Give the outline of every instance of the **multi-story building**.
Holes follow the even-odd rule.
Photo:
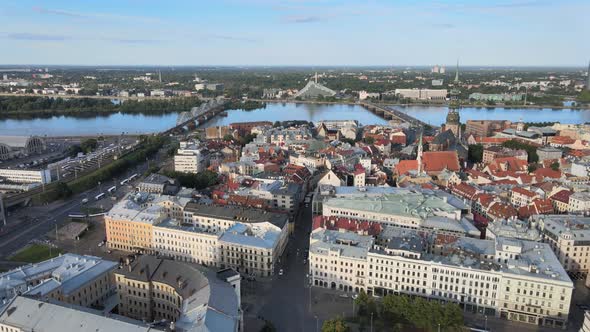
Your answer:
[[[511,190],[510,194],[511,204],[518,207],[530,205],[535,199],[540,198],[538,194],[524,188],[516,187]]]
[[[576,192],[569,196],[569,204],[568,211],[574,213],[587,213],[590,209],[590,192]]]
[[[466,125],[465,133],[465,137],[472,135],[479,137],[486,137],[491,136],[495,132],[502,131],[510,127],[512,123],[510,121],[502,120],[467,120]]]
[[[119,269],[116,262],[105,261],[96,257],[67,254],[38,264],[26,266],[9,272],[0,278],[3,291],[18,288],[18,295],[0,301],[0,331],[11,332],[38,331],[146,331],[243,331],[240,293],[240,275],[233,270],[227,269],[216,272],[197,265],[161,259],[151,256],[141,256],[131,264]],[[111,312],[116,309],[116,314]]]
[[[163,175],[153,173],[147,177],[142,180],[137,186],[138,191],[148,193],[164,194],[175,193],[176,189],[179,189],[174,185],[174,180]]]
[[[107,243],[108,248],[133,252],[152,252],[154,240],[153,239],[153,226],[163,220],[165,216],[162,212],[164,208],[158,205],[148,206],[147,195],[135,195],[129,196],[113,206],[111,210],[106,214],[104,218]]]
[[[240,307],[240,275],[231,271],[223,271],[217,275],[196,265],[157,258],[153,256],[140,256],[137,261],[122,269],[115,271],[114,276],[120,298],[119,303],[119,313],[125,316],[139,320],[148,321],[155,321],[164,320],[174,322],[175,328],[182,331],[199,324],[206,330],[238,331],[241,329],[242,313]]]
[[[128,197],[113,207],[105,217],[105,225],[108,248],[127,251],[155,253],[181,261],[220,267],[231,267],[243,273],[259,276],[269,276],[273,274],[277,263],[287,243],[289,230],[289,217],[285,214],[268,212],[264,210],[234,206],[211,205],[189,202],[177,204],[182,198],[162,201],[160,197],[154,198],[148,195],[137,194]]]
[[[200,146],[195,142],[188,142],[184,141],[180,143],[180,147],[177,151],[177,153],[174,157],[174,168],[176,172],[193,173],[203,172],[208,166],[209,155],[208,150],[204,147]]]
[[[512,239],[498,238],[490,240],[425,235],[414,231],[397,229],[382,233],[372,241],[370,237],[350,232],[314,231],[310,237],[310,256],[309,265],[312,285],[356,292],[362,290],[375,295],[404,294],[457,303],[466,311],[475,312],[537,325],[565,327],[568,317],[573,285],[566,272],[557,260],[547,244]]]
[[[547,160],[560,159],[562,156],[563,152],[561,149],[549,146],[545,146],[537,148],[537,154],[540,162]],[[583,175],[581,176],[587,176],[587,174]],[[573,165],[572,163],[572,167],[573,169]]]
[[[50,170],[46,169],[34,170],[12,169],[8,169],[0,169],[0,179],[10,182],[15,183],[38,183],[47,184],[52,181]]]
[[[528,157],[527,151],[523,150],[514,150],[497,146],[494,146],[483,149],[482,164],[487,164],[493,162],[496,158],[515,157],[518,159],[526,161]]]
[[[502,102],[511,101],[515,102],[524,100],[524,94],[521,93],[513,94],[506,93],[502,94],[491,94],[477,93],[473,93],[469,95],[469,99],[480,101],[487,101]]]
[[[405,98],[421,100],[445,100],[448,95],[448,91],[445,89],[395,89],[395,94],[402,98]]]
[[[536,215],[531,218],[536,222],[543,236],[543,242],[548,243],[553,250],[557,258],[565,269],[570,272],[588,272],[590,268],[590,217],[586,217],[569,215]]]
[[[114,294],[114,286],[111,274],[119,265],[115,262],[104,260],[98,257],[72,254],[68,253],[55,258],[38,263],[26,265],[0,274],[0,312],[3,303],[21,294],[42,299],[52,299],[74,305],[85,306],[102,307],[107,299]]]

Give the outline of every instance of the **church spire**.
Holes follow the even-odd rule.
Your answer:
[[[459,60],[457,59],[456,69],[456,73],[454,81],[455,83],[459,83]]]
[[[423,131],[420,132],[420,133],[417,152],[418,173],[418,174],[422,174],[422,164],[423,144]]]

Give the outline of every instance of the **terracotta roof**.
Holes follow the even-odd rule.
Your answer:
[[[452,187],[451,191],[455,194],[456,194],[464,198],[471,199],[474,197],[477,192],[476,188],[463,182],[462,182]]]
[[[561,171],[555,171],[550,168],[538,168],[532,173],[537,177],[548,178],[552,178],[557,179],[561,178]]]
[[[569,204],[569,198],[573,193],[572,191],[568,190],[561,190],[550,197],[550,199],[568,204]]]
[[[402,160],[395,166],[395,170],[396,174],[401,175],[406,174],[410,171],[414,170],[418,170],[418,161],[416,160]]]
[[[358,232],[360,231],[368,235],[377,235],[382,232],[382,227],[379,223],[370,221],[347,218],[335,216],[322,216],[321,215],[313,217],[312,229],[323,228],[331,230],[346,230],[352,232]]]
[[[554,212],[553,206],[550,199],[541,199],[539,198],[532,201],[535,208],[537,214],[550,214]]]
[[[500,202],[494,202],[490,207],[487,212],[488,214],[489,215],[496,218],[509,219],[512,217],[516,217],[518,215],[518,211],[512,206],[511,205]]]
[[[551,143],[558,144],[566,144],[566,145],[575,143],[575,140],[570,137],[566,136],[555,136],[551,138]]]
[[[537,194],[526,189],[518,187],[516,187],[511,190],[515,193],[517,193],[526,196],[530,198],[537,196]]]
[[[455,151],[440,151],[434,152],[430,151],[428,152],[424,152],[422,158],[424,171],[429,172],[437,171],[441,171],[445,169],[452,171],[459,171],[460,167],[457,152]]]

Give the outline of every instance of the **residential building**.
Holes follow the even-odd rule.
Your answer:
[[[537,153],[540,162],[547,160],[560,159],[562,156],[562,150],[554,147],[548,146],[545,146],[537,148]],[[582,175],[585,176],[587,175]]]
[[[500,132],[511,127],[511,121],[501,120],[466,120],[466,126],[465,133],[466,137],[469,135],[473,135],[477,137],[486,137],[491,136],[495,132]]]
[[[590,192],[576,192],[569,196],[569,204],[568,211],[572,213],[583,213],[587,214],[590,210]]]
[[[190,142],[184,141],[180,143],[180,147],[177,151],[177,153],[174,157],[174,168],[176,172],[191,173],[196,173],[204,171],[208,166],[209,155],[208,151],[204,146],[200,146],[197,142]]]
[[[540,198],[539,195],[529,190],[520,187],[516,187],[511,190],[511,202],[513,205],[518,207],[530,205],[535,199]]]
[[[115,262],[104,260],[98,257],[72,254],[68,253],[51,259],[34,264],[28,264],[0,274],[0,311],[2,311],[3,304],[21,294],[42,299],[52,299],[73,305],[84,306],[102,307],[115,290],[111,274],[119,265]]]
[[[351,292],[365,291],[369,294],[380,296],[387,294],[404,294],[460,304],[464,311],[484,314],[531,324],[564,328],[567,322],[573,289],[573,283],[547,244],[499,237],[493,240],[483,240],[471,238],[424,235],[414,231],[397,229],[385,230],[375,237],[353,233],[316,229],[310,236],[310,252],[309,269],[313,285]]]
[[[240,306],[240,275],[230,270],[222,271],[215,273],[193,264],[157,258],[153,256],[139,256],[136,261],[125,267],[114,272],[114,277],[119,296],[119,314],[138,320],[151,322],[164,320],[170,322],[174,322],[174,330],[183,331],[242,331],[242,312]]]
[[[525,150],[515,150],[506,148],[499,146],[492,146],[490,147],[484,148],[483,152],[482,163],[487,164],[493,162],[496,158],[515,157],[521,160],[527,161],[528,155]]]
[[[154,173],[141,180],[137,186],[138,191],[147,193],[166,194],[175,193],[179,188],[175,185],[174,180],[163,175]]]
[[[589,272],[590,264],[590,243],[587,238],[590,238],[590,218],[586,217],[570,215],[535,215],[530,219],[538,224],[537,225],[543,236],[543,242],[548,243],[562,265],[568,272]]]

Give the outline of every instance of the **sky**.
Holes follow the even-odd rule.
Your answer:
[[[36,0],[0,0],[0,64],[126,65],[200,65],[275,66],[288,65],[359,66],[452,65],[458,60],[466,66],[585,66],[590,58],[590,6],[589,0],[515,0],[511,1],[395,0],[102,0]]]

